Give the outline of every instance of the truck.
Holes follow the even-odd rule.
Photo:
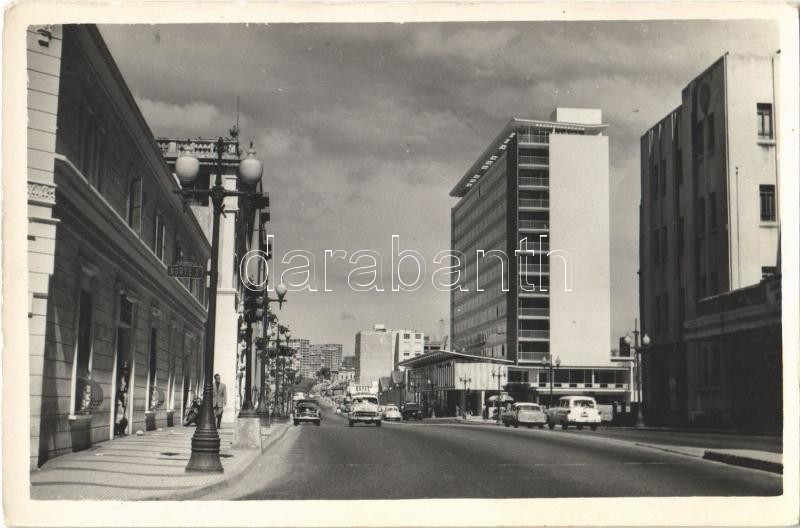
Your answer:
[[[350,408],[347,415],[349,427],[353,427],[355,423],[361,423],[374,424],[379,428],[381,425],[381,415],[378,396],[371,393],[357,393],[351,394],[351,400]]]

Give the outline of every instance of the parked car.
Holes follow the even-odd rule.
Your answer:
[[[564,396],[559,399],[557,406],[547,409],[546,413],[547,417],[547,425],[551,429],[560,424],[562,429],[566,429],[571,425],[575,425],[578,429],[582,429],[584,425],[590,426],[591,430],[596,430],[598,425],[602,420],[602,414],[598,407],[594,398],[586,396]]]
[[[387,421],[399,421],[402,419],[402,415],[396,405],[386,405],[383,410],[383,419]]]
[[[321,424],[321,413],[316,400],[311,400],[303,399],[294,402],[293,424],[296,426],[302,423],[310,422],[320,427]]]
[[[402,407],[401,414],[403,420],[409,420],[411,419],[422,420],[424,415],[423,409],[421,405],[414,403],[407,403]]]
[[[521,402],[513,405],[512,409],[502,415],[502,421],[506,427],[512,426],[516,428],[522,425],[531,428],[535,425],[542,429],[547,421],[546,416],[540,405],[533,403]]]

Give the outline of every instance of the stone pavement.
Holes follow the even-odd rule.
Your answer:
[[[31,472],[31,500],[187,500],[206,493],[224,485],[247,469],[261,451],[257,450],[231,450],[233,430],[230,426],[220,430],[222,463],[225,472],[221,474],[206,474],[186,473],[185,468],[191,452],[191,439],[195,427],[175,426],[145,433],[141,436],[133,435],[97,444],[86,450],[57,457],[47,462],[40,468]],[[288,428],[285,424],[273,424],[271,428],[262,427],[262,449],[282,436]]]

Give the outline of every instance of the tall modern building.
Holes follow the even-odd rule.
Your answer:
[[[449,193],[460,200],[451,210],[451,248],[463,254],[461,288],[451,291],[451,349],[463,354],[510,361],[507,381],[531,382],[538,388],[548,387],[549,369],[543,367],[546,360],[562,365],[555,374],[555,393],[592,393],[600,399],[624,400],[630,378],[627,369],[611,366],[609,353],[610,315],[609,192],[609,147],[600,109],[557,108],[547,120],[512,118],[493,140]],[[534,250],[532,257],[517,250]]]
[[[768,309],[768,292],[781,284],[769,278],[779,273],[779,232],[776,101],[778,55],[757,57],[724,54],[682,90],[682,103],[641,137],[640,271],[640,311],[644,329],[653,340],[645,355],[645,407],[655,421],[723,423],[735,408],[738,424],[745,415],[752,423],[779,424],[781,397],[780,302]],[[732,314],[734,299],[739,310],[749,306],[749,314]],[[757,288],[763,279],[770,283]]]
[[[356,380],[359,385],[368,385],[381,379],[393,370],[394,346],[393,332],[387,330],[383,324],[375,324],[372,331],[361,331],[356,334],[355,343]]]

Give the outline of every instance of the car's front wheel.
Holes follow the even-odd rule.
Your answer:
[[[596,431],[598,426],[596,424],[592,424],[590,427],[590,428],[592,431]]]
[[[354,422],[352,420],[348,420],[348,423],[349,427],[353,427],[354,426]]]
[[[547,425],[550,430],[553,430],[555,428],[555,424],[553,422],[549,422],[548,420]]]
[[[377,427],[381,427],[381,421],[377,421],[376,424]]]
[[[299,422],[295,420],[294,422],[294,426],[298,426],[299,424]]]

